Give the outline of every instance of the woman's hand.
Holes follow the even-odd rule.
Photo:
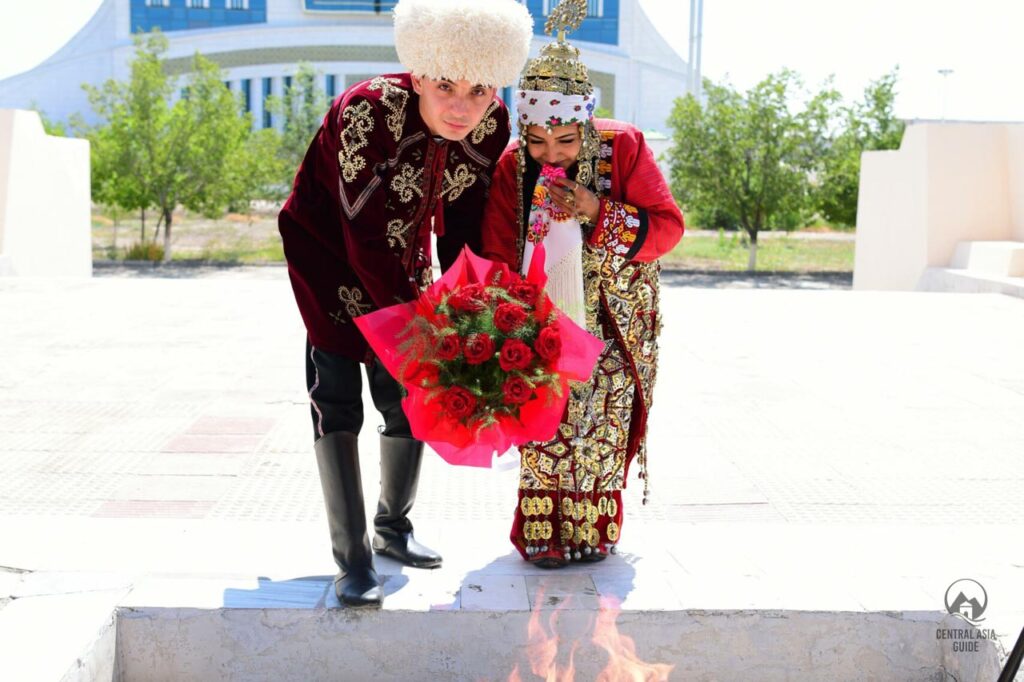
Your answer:
[[[562,210],[575,216],[582,222],[596,223],[600,209],[600,203],[598,198],[593,192],[574,181],[566,178],[554,178],[549,188],[549,192],[552,199]]]

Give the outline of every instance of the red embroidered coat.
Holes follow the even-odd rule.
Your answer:
[[[375,309],[413,300],[430,277],[430,231],[433,223],[441,266],[447,268],[465,244],[479,251],[479,225],[494,167],[509,138],[509,120],[505,105],[495,98],[480,124],[460,143],[434,138],[419,115],[419,101],[407,73],[380,76],[354,85],[333,102],[296,175],[292,192],[278,219],[292,287],[312,345],[362,362],[371,358],[368,346],[351,319]]]
[[[603,247],[628,261],[651,262],[670,251],[681,239],[684,229],[683,217],[641,132],[629,123],[595,118],[595,126],[601,135],[602,144],[610,147],[610,161],[603,157],[599,164],[599,181],[600,214],[589,240],[590,247]],[[525,225],[517,225],[517,200],[525,203],[525,215],[529,216],[529,204],[539,172],[539,165],[528,157],[522,185],[525,196],[517,198],[518,143],[514,143],[503,152],[494,175],[492,193],[484,218],[483,253],[485,257],[518,266],[522,255],[516,248],[525,233]]]

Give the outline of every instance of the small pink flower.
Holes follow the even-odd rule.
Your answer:
[[[566,170],[561,167],[546,164],[542,166],[541,175],[550,179],[561,178],[567,178]]]

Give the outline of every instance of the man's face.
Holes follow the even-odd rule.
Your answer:
[[[441,136],[450,141],[459,141],[466,137],[481,121],[495,94],[495,88],[471,83],[465,80],[453,81],[445,79],[435,80],[413,76],[412,81],[414,90],[419,96],[419,112],[432,134]]]

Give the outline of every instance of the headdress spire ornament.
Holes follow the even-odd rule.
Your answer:
[[[586,0],[564,0],[551,11],[545,25],[545,33],[553,36],[556,29],[558,32],[558,43],[565,43],[566,29],[570,32],[578,30],[585,19],[588,9]]]
[[[579,59],[580,53],[578,49],[567,42],[566,35],[579,29],[587,15],[587,0],[562,0],[550,13],[545,25],[545,33],[554,37],[557,31],[557,39],[542,48],[538,57],[528,61],[519,85],[522,90],[537,90],[551,92],[558,92],[564,95],[590,95],[593,91],[587,68]]]

